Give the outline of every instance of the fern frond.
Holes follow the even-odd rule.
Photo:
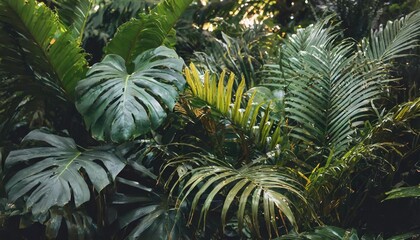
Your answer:
[[[291,35],[287,40],[282,48],[282,53],[286,55],[292,56],[297,54],[302,51],[311,51],[315,47],[319,48],[327,45],[334,41],[337,37],[340,32],[336,30],[336,24],[332,25],[330,24],[333,20],[334,15],[330,15],[315,24],[311,25],[306,28],[298,29],[296,33]],[[325,27],[330,26],[331,27]]]

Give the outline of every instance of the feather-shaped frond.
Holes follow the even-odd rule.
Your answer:
[[[30,111],[37,111],[31,104],[37,101],[61,103],[73,99],[75,86],[79,80],[83,78],[87,69],[87,62],[84,54],[78,43],[60,22],[56,14],[43,4],[32,0],[1,0],[0,5],[0,99],[0,129],[9,129],[12,122],[16,119],[25,120]],[[42,105],[36,102],[37,107]]]
[[[292,128],[291,136],[301,141],[306,145],[314,145],[319,149],[327,150],[323,154],[333,152],[336,157],[344,153],[351,145],[353,136],[357,126],[361,125],[367,119],[371,112],[371,102],[379,97],[386,82],[385,70],[379,65],[374,65],[367,70],[352,49],[356,48],[354,42],[347,40],[339,42],[337,40],[339,34],[334,27],[326,25],[330,19],[326,20],[302,30],[286,39],[282,48],[281,61],[279,65],[270,65],[266,66],[267,77],[266,82],[284,92],[285,117],[289,119]]]
[[[372,30],[370,37],[362,40],[360,47],[359,47],[365,57],[371,61],[376,60],[383,62],[388,62],[393,59],[407,55],[407,50],[410,50],[419,45],[420,29],[420,11],[416,11],[397,20],[388,22],[384,28],[382,24],[378,30]]]
[[[118,54],[124,59],[127,64],[131,64],[132,60],[136,59],[136,56],[149,49],[156,48],[162,45],[172,29],[177,20],[193,0],[164,0],[157,5],[151,12],[150,14],[142,14],[139,19],[134,19],[120,26],[114,37],[105,48],[105,54]]]
[[[84,31],[89,15],[91,9],[93,4],[93,0],[54,0],[54,2],[58,7],[58,13],[61,21],[72,31],[74,36],[81,42],[83,38]]]
[[[394,133],[396,129],[405,129],[405,132],[413,132],[414,139],[418,139],[420,133],[419,129],[412,129],[406,122],[418,120],[420,117],[420,97],[413,101],[404,103],[396,107],[383,117],[382,121],[372,127],[362,140],[356,145],[349,150],[340,158],[336,161],[319,168],[314,169],[308,179],[308,183],[307,188],[308,194],[315,196],[319,195],[323,197],[332,195],[338,189],[343,189],[343,185],[348,185],[351,181],[349,178],[360,161],[364,159],[377,159],[382,160],[386,154],[395,153],[400,155],[409,153],[406,148],[406,138],[402,137],[396,137]]]
[[[14,40],[14,48],[21,52],[2,56],[10,56],[0,62],[0,72],[2,76],[13,77],[26,73],[10,71],[8,61],[14,61],[26,64],[26,68],[32,73],[32,77],[45,81],[45,84],[65,92],[68,96],[73,96],[76,84],[84,76],[87,69],[87,63],[82,49],[78,46],[78,42],[74,40],[64,26],[60,24],[57,16],[48,8],[44,4],[40,4],[33,0],[5,0],[0,2],[1,11],[0,14],[1,34],[5,39],[10,38]],[[2,49],[9,46],[1,46]]]

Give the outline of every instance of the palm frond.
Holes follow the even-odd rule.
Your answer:
[[[258,70],[263,66],[264,59],[263,58],[265,49],[263,50],[264,41],[269,41],[263,38],[267,38],[270,36],[265,32],[263,31],[263,27],[259,26],[251,29],[247,29],[240,37],[232,37],[222,32],[222,39],[212,39],[206,48],[205,52],[195,52],[194,63],[200,67],[202,66],[211,71],[209,72],[216,74],[220,73],[223,69],[227,69],[232,72],[237,76],[244,76],[246,85],[249,89],[255,86],[259,83],[259,79],[257,75]],[[235,82],[235,87],[239,86],[239,82]]]
[[[313,145],[322,150],[333,151],[335,155],[340,155],[351,146],[352,137],[357,126],[361,125],[371,112],[371,102],[379,97],[381,93],[381,88],[385,83],[383,70],[378,64],[366,72],[360,70],[364,64],[359,62],[353,51],[354,43],[348,40],[337,43],[339,32],[335,31],[335,26],[327,26],[329,18],[326,20],[302,30],[286,39],[283,46],[279,65],[266,65],[268,78],[265,82],[284,93],[283,98],[286,116],[291,124],[291,137],[301,140],[306,144]]]
[[[401,104],[395,108],[394,113],[391,115],[393,120],[401,122],[416,119],[420,117],[420,97],[419,97],[411,101]],[[385,124],[386,119],[385,118],[383,124]]]
[[[415,133],[417,137],[420,137],[420,126],[413,126],[409,123],[419,121],[420,117],[420,98],[418,98],[413,101],[404,104],[399,107],[397,111],[394,115],[394,121],[402,122],[405,125],[410,128],[411,131]],[[386,193],[387,197],[384,199],[387,200],[400,198],[413,197],[420,197],[420,185],[416,186],[409,186],[397,188],[391,190]],[[417,145],[417,152],[420,146]]]
[[[77,83],[84,75],[87,69],[87,62],[84,57],[83,51],[79,46],[78,42],[72,38],[71,34],[67,32],[65,27],[59,23],[58,17],[48,8],[44,4],[40,4],[33,0],[5,0],[0,2],[1,6],[0,21],[2,25],[1,35],[8,36],[13,39],[15,44],[21,52],[11,55],[7,55],[9,61],[24,62],[32,77],[44,82],[43,84],[48,85],[52,88],[65,93],[64,96],[72,97]],[[1,61],[0,67],[2,76],[9,78],[26,74],[21,72],[12,72],[8,70],[10,66],[7,61]]]
[[[58,14],[61,20],[73,33],[76,39],[78,39],[79,43],[82,41],[85,27],[93,4],[93,0],[54,0],[54,2],[58,7]]]
[[[4,137],[14,123],[24,121],[30,122],[32,117],[37,110],[43,111],[42,106],[53,102],[60,106],[66,105],[73,97],[75,85],[79,80],[83,78],[87,69],[87,62],[83,53],[77,42],[59,21],[58,17],[46,6],[33,0],[5,0],[0,2],[0,94],[0,131]]]
[[[334,15],[330,15],[319,21],[315,24],[309,26],[305,28],[298,29],[296,33],[287,38],[283,45],[281,50],[281,54],[288,56],[294,56],[298,54],[303,51],[311,51],[315,48],[321,48],[332,43],[335,39],[339,33],[335,27],[337,25],[333,25],[331,23],[333,20]],[[325,26],[331,25],[329,28]]]
[[[185,68],[185,76],[191,90],[192,95],[204,101],[222,114],[234,124],[250,134],[253,138],[255,143],[259,146],[265,149],[271,150],[284,140],[282,130],[279,124],[270,118],[271,108],[267,102],[262,102],[258,104],[253,101],[255,93],[250,97],[246,104],[243,104],[244,100],[245,80],[243,77],[238,87],[235,91],[234,88],[235,75],[231,73],[226,82],[226,70],[221,73],[218,80],[215,75],[211,75],[208,71],[202,76],[193,63],[191,63],[189,68]]]
[[[109,42],[105,49],[105,54],[118,54],[124,59],[127,64],[130,64],[133,59],[144,51],[149,49],[158,47],[163,44],[177,20],[193,0],[164,0],[152,10],[150,14],[141,14],[139,19],[133,19],[119,27],[119,28],[113,39]]]
[[[372,61],[377,59],[381,62],[388,62],[396,58],[407,56],[407,50],[410,50],[419,45],[420,29],[420,11],[416,11],[397,20],[388,22],[385,27],[381,26],[378,30],[372,30],[371,33],[370,38],[364,38],[361,43],[360,50],[366,58]]]
[[[198,225],[205,227],[209,211],[220,213],[222,226],[225,227],[229,221],[233,218],[237,219],[239,232],[244,228],[249,228],[257,236],[261,236],[260,222],[263,222],[271,239],[272,233],[279,235],[279,224],[287,228],[291,226],[297,229],[297,224],[295,216],[297,210],[293,206],[300,203],[307,204],[302,192],[298,181],[288,174],[286,169],[280,169],[274,166],[262,165],[246,165],[239,169],[235,169],[227,164],[215,159],[207,158],[208,163],[197,167],[181,175],[172,188],[171,193],[177,192],[178,198],[178,206],[187,201],[191,204],[189,222],[196,221],[196,214],[199,213]],[[200,157],[200,161],[206,159]],[[245,221],[249,219],[252,221]]]
[[[163,0],[153,8],[151,12],[153,14],[164,16],[164,30],[169,32],[182,14],[185,10],[192,2],[191,0]]]
[[[26,207],[31,210],[33,214],[44,213],[54,206],[63,206],[71,202],[77,207],[90,200],[90,192],[88,184],[81,173],[81,168],[85,171],[95,189],[99,192],[112,182],[125,165],[116,155],[104,148],[92,149],[83,151],[79,151],[73,139],[50,134],[40,130],[34,130],[24,138],[24,142],[35,142],[42,143],[36,147],[12,151],[5,161],[6,175],[14,167],[24,164],[31,164],[16,172],[11,178],[6,181],[5,187],[9,199],[14,202],[24,196],[26,197]],[[101,165],[95,162],[101,162]]]
[[[318,195],[322,197],[329,196],[338,189],[346,188],[351,182],[349,178],[360,162],[364,159],[374,159],[378,161],[385,161],[384,157],[388,154],[393,152],[399,155],[410,154],[406,151],[400,151],[405,145],[404,138],[395,138],[395,132],[399,129],[408,129],[413,130],[409,123],[411,121],[415,121],[420,118],[420,98],[417,98],[416,100],[402,104],[396,107],[384,116],[383,120],[370,129],[370,130],[359,143],[346,152],[342,157],[331,163],[321,167],[315,168],[309,177],[307,188],[308,193],[314,196]],[[418,129],[413,132],[418,137],[420,133]],[[391,133],[391,135],[386,137],[383,133]],[[413,147],[418,149],[418,146]],[[348,181],[343,180],[348,178]]]

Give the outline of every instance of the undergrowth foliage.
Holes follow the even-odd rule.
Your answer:
[[[418,49],[420,33],[420,12],[416,11],[381,26],[359,42],[344,36],[334,14],[284,37],[276,32],[267,34],[264,24],[243,31],[238,28],[230,35],[216,29],[215,34],[203,30],[204,26],[223,25],[223,18],[194,26],[187,15],[204,5],[190,0],[134,1],[111,4],[107,1],[80,0],[72,1],[0,0],[0,158],[1,162],[0,207],[0,235],[11,238],[31,238],[32,231],[40,232],[48,239],[299,239],[370,238],[354,228],[371,227],[360,209],[367,209],[373,203],[380,207],[381,201],[398,204],[401,197],[413,199],[407,206],[417,210],[415,203],[420,195],[419,182],[407,177],[418,174],[420,100],[418,96],[409,101],[392,104],[388,100],[398,79],[394,72],[395,63],[411,57],[411,51]],[[84,47],[100,11],[111,6],[119,6],[115,13],[122,13],[121,7],[131,8],[134,17],[121,24],[106,45],[100,59],[89,65]],[[197,53],[185,63],[175,49],[186,49],[176,44],[193,41],[185,31],[175,32],[189,27],[209,38],[203,44],[207,53]],[[416,237],[420,223],[416,222],[403,230],[386,232],[386,236],[405,231],[399,238]],[[251,6],[264,8],[273,5],[266,2]],[[248,9],[234,4],[229,8]],[[269,44],[266,39],[278,39]]]

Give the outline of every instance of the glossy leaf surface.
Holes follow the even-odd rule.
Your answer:
[[[84,117],[87,126],[94,137],[100,140],[110,140],[114,142],[120,142],[132,139],[159,127],[164,120],[168,111],[172,111],[179,95],[179,91],[183,89],[185,81],[181,73],[183,65],[183,60],[179,58],[175,52],[165,47],[161,47],[144,52],[134,60],[134,69],[131,73],[127,69],[123,58],[115,54],[107,55],[103,61],[94,65],[90,70],[86,79],[82,80],[77,87],[78,98],[76,104],[79,111]]]

